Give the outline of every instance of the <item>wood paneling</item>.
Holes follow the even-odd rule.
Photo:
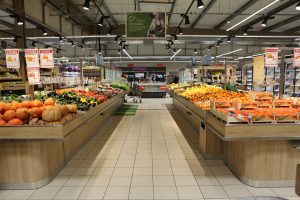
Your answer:
[[[261,181],[268,181],[289,180],[294,181],[296,177],[296,167],[299,162],[300,164],[300,150],[293,149],[290,145],[288,141],[235,141],[233,142],[224,142],[224,149],[223,154],[225,159],[233,169],[235,171],[242,177],[252,180]]]
[[[16,184],[37,182],[46,179],[51,175],[56,172],[56,170],[64,164],[63,146],[63,142],[58,140],[50,141],[40,141],[0,141],[0,185],[7,184]]]

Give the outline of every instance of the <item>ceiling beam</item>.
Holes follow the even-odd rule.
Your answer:
[[[10,28],[14,28],[15,26],[12,24],[8,22],[1,19],[0,20],[0,24],[4,25]]]
[[[295,27],[291,29],[284,31],[284,33],[293,33],[299,31],[300,31],[300,26],[296,26],[298,27]]]
[[[260,0],[250,0],[247,2],[242,6],[238,9],[232,14],[224,20],[218,24],[213,28],[218,29],[219,29],[223,27],[228,21],[230,21],[239,15],[247,9],[253,5]]]
[[[108,15],[110,16],[110,18],[114,24],[114,25],[118,25],[118,23],[116,19],[114,17],[112,13],[108,7],[104,0],[103,0],[101,4],[101,7],[102,5]]]
[[[262,29],[262,31],[270,31],[278,28],[285,25],[293,22],[300,19],[300,15],[295,15],[297,16],[294,16],[285,20],[282,21],[266,28]]]
[[[172,5],[170,11],[169,17],[168,21],[170,22],[172,16],[172,12],[173,13],[176,2],[176,0],[173,0]]]
[[[272,10],[265,15],[258,18],[241,27],[240,29],[243,30],[246,28],[250,27],[265,19],[266,18],[270,17],[279,12],[289,7],[294,4],[298,3],[300,1],[298,0],[291,0],[287,1],[287,2]]]
[[[211,0],[208,5],[207,4],[201,13],[200,13],[196,19],[192,24],[190,27],[190,28],[194,28],[204,16],[204,14],[208,12],[211,7],[218,1],[216,0]]]

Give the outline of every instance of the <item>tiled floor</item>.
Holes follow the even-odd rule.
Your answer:
[[[198,138],[195,132],[172,106],[170,99],[144,99],[135,116],[113,116],[97,135],[91,140],[70,160],[66,166],[50,184],[37,190],[16,190],[12,191],[0,190],[0,199],[33,199],[37,200],[54,199],[64,200],[71,199],[148,199],[234,199],[239,197],[262,196],[280,196],[289,199],[299,199],[294,192],[294,188],[252,188],[241,183],[224,164],[221,160],[203,160],[197,149]]]

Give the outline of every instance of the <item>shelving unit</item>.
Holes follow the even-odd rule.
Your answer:
[[[247,90],[252,90],[254,89],[253,84],[253,64],[248,64],[244,66],[245,72],[243,80],[244,85],[245,83],[246,89]]]
[[[291,61],[287,61],[285,67],[285,71],[284,90],[284,95],[296,97],[300,97],[300,92],[298,92],[300,89],[300,68],[297,68],[293,66],[293,62]]]

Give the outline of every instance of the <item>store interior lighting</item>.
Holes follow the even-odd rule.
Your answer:
[[[174,54],[170,59],[171,61],[174,57],[175,59],[175,56],[183,49],[179,49],[179,50],[174,53]]]
[[[229,31],[233,29],[246,21],[258,14],[271,6],[280,1],[278,0],[276,0],[272,2],[266,6],[255,12],[246,18],[240,21],[236,24],[227,29],[226,31]]]
[[[85,0],[85,1],[82,7],[84,10],[90,10],[90,0]]]
[[[300,1],[299,1],[296,6],[296,10],[300,10]]]
[[[123,48],[123,51],[132,61],[133,59],[126,50],[126,49]]]
[[[202,0],[197,0],[197,8],[199,8],[199,9],[204,7],[205,6]]]

